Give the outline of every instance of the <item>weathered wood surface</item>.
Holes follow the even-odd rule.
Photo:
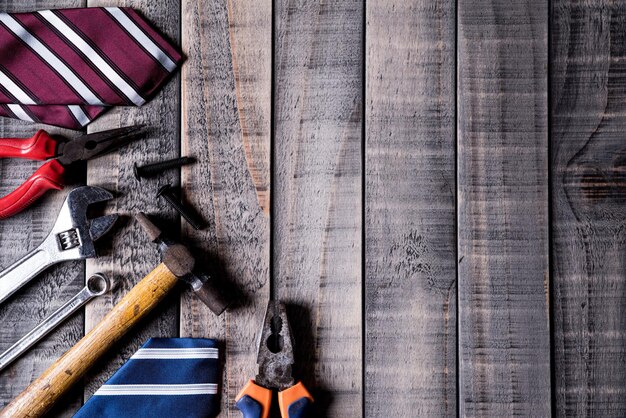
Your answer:
[[[363,2],[336,0],[327,2],[275,1],[275,44],[274,67],[275,75],[273,189],[273,297],[286,301],[298,349],[298,367],[296,373],[308,387],[315,388],[317,416],[360,416],[362,409],[362,292],[361,243],[362,209],[362,110]]]
[[[184,2],[182,7],[183,25],[182,40],[183,50],[188,59],[182,71],[182,153],[196,157],[200,162],[183,170],[184,198],[197,208],[207,223],[205,231],[195,231],[183,222],[183,234],[207,254],[205,266],[211,267],[216,278],[224,284],[232,284],[243,298],[218,319],[200,302],[187,292],[182,299],[180,324],[182,336],[219,338],[225,353],[220,416],[237,416],[241,414],[234,406],[236,396],[247,381],[256,375],[257,338],[269,296],[270,227],[269,220],[271,52],[271,1],[221,1],[203,0],[195,2]]]
[[[547,37],[547,3],[540,0],[517,1],[495,0],[472,1],[462,0],[458,3],[458,190],[459,396],[460,416],[509,416],[513,415],[550,416],[550,352],[548,288],[548,226]]]
[[[445,1],[434,4],[416,0],[405,2],[371,1],[367,3],[366,28],[366,110],[365,281],[365,415],[373,417],[457,416],[456,374],[456,292],[455,87],[455,1]]]
[[[551,136],[553,266],[553,326],[555,403],[557,416],[626,417],[626,230],[626,190],[624,186],[624,157],[626,150],[626,96],[624,75],[626,55],[626,5],[620,2],[592,1],[581,3],[563,0],[555,0],[552,5]]]
[[[134,6],[184,50],[188,60],[157,97],[141,109],[120,107],[89,126],[92,131],[139,123],[151,126],[150,138],[88,164],[88,176],[75,181],[104,186],[120,194],[107,210],[127,216],[99,246],[102,257],[86,263],[65,263],[47,271],[0,308],[0,350],[5,349],[82,287],[87,274],[102,271],[122,281],[116,291],[88,305],[85,316],[78,314],[0,375],[0,401],[5,405],[94,324],[140,279],[160,261],[157,252],[129,216],[142,210],[170,223],[169,230],[196,247],[217,280],[239,290],[239,300],[230,312],[217,319],[182,286],[175,293],[93,371],[83,387],[66,397],[51,416],[71,416],[85,399],[150,336],[180,336],[219,338],[224,350],[221,416],[238,416],[233,399],[248,378],[254,377],[257,333],[270,295],[285,300],[295,330],[298,366],[294,373],[314,391],[317,416],[550,416],[626,416],[626,292],[623,172],[626,97],[622,69],[626,51],[626,6],[606,0],[553,0],[550,10],[541,0],[342,1],[210,1],[88,0],[88,6],[121,5]],[[51,193],[26,212],[0,223],[0,267],[9,264],[44,239],[67,192]],[[165,182],[184,185],[183,198],[195,206],[207,222],[205,231],[194,231],[154,195]],[[132,165],[180,155],[195,155],[199,163],[138,184],[132,174]],[[14,188],[41,163],[0,159],[0,195]],[[3,2],[2,12],[86,5],[80,0]],[[1,136],[29,136],[39,127],[2,118]],[[548,18],[553,46],[548,50]],[[548,101],[548,69],[551,77],[551,97]]]
[[[162,262],[136,284],[109,312],[101,321],[76,344],[55,362],[24,391],[0,412],[2,418],[34,418],[42,416],[72,388],[81,381],[88,370],[119,342],[121,338],[150,312],[156,308],[163,299],[167,297],[178,283],[178,279]],[[94,415],[104,417],[112,415],[108,414]],[[93,416],[94,410],[90,410]]]
[[[12,297],[0,306],[0,352],[4,351],[75,294],[84,286],[84,262],[68,262],[52,267],[41,274]],[[0,374],[0,407],[6,405],[81,337],[84,331],[82,314],[77,314],[61,326]],[[35,247],[48,235],[65,198],[66,192],[54,192],[49,193],[29,209],[9,220],[0,221],[0,269],[6,267]],[[0,196],[3,196],[17,187],[41,165],[40,161],[11,160],[0,159]],[[30,137],[38,128],[44,128],[53,133],[76,135],[73,131],[0,118],[0,137]],[[0,9],[9,12],[22,12],[55,7],[79,7],[85,4],[83,0],[30,1],[4,1]],[[63,404],[53,410],[50,415],[61,417],[71,417],[82,402],[79,388],[64,398]],[[78,178],[76,184],[85,179]]]
[[[90,331],[130,289],[160,262],[156,246],[150,242],[132,216],[140,211],[159,215],[165,227],[169,221],[170,229],[177,230],[177,220],[172,209],[161,200],[157,201],[155,195],[162,184],[179,182],[179,172],[170,170],[157,179],[148,179],[138,182],[133,175],[133,163],[143,164],[179,155],[180,93],[180,77],[177,73],[157,96],[141,108],[130,107],[118,108],[88,126],[91,132],[144,123],[151,129],[146,139],[134,142],[118,152],[88,162],[88,184],[97,185],[112,191],[119,196],[110,204],[110,211],[122,216],[115,229],[99,245],[102,254],[100,258],[87,261],[87,275],[101,271],[118,280],[117,287],[110,296],[101,297],[86,306],[86,330]],[[173,295],[117,345],[93,371],[85,383],[85,401],[150,337],[178,336],[178,297]],[[179,44],[179,0],[153,2],[149,0],[115,1],[88,0],[88,6],[130,6],[138,10],[162,33]]]

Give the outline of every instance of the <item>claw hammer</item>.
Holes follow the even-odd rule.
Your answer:
[[[161,231],[143,214],[138,214],[136,218],[151,240],[158,244],[162,259],[161,263],[130,290],[92,330],[53,364],[38,378],[0,412],[0,418],[33,417],[40,417],[74,384],[80,380],[92,365],[132,327],[161,301],[180,279],[190,284],[196,295],[218,316],[227,308],[227,303],[211,282],[210,277],[194,272],[195,261],[190,251],[180,243],[161,237]]]

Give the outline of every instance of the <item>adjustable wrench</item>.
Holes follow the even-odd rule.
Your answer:
[[[24,285],[48,267],[62,261],[92,258],[96,256],[94,242],[104,235],[114,225],[118,215],[108,215],[92,219],[87,219],[87,207],[92,204],[113,199],[113,194],[101,188],[90,186],[82,186],[70,191],[61,209],[54,226],[49,234],[39,246],[4,270],[0,272],[0,304]]]
[[[4,353],[0,354],[0,372],[6,367],[70,316],[89,301],[96,297],[107,293],[112,287],[111,283],[107,277],[101,273],[97,273],[88,278],[86,285],[81,291],[62,306],[45,319],[37,326],[8,349]]]

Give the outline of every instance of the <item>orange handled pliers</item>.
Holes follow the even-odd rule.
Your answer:
[[[7,218],[18,213],[30,205],[49,190],[59,190],[63,188],[65,167],[77,161],[83,161],[112,151],[126,144],[143,136],[142,125],[133,126],[83,135],[72,140],[50,136],[45,130],[40,130],[30,138],[25,139],[17,138],[0,138],[0,158],[17,158],[33,160],[48,160],[22,184],[12,192],[5,196],[0,198],[0,219]]]
[[[267,309],[259,343],[257,362],[259,370],[255,380],[250,380],[236,397],[236,407],[241,410],[244,418],[268,418],[270,410],[273,390],[278,390],[278,402],[282,418],[306,418],[311,412],[313,398],[301,382],[295,383],[292,373],[292,367],[294,363],[293,342],[285,308],[281,302],[270,301]]]

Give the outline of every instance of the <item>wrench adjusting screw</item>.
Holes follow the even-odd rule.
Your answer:
[[[70,229],[72,230],[65,231],[58,234],[59,239],[62,250],[68,250],[80,246],[80,240],[77,229]]]

